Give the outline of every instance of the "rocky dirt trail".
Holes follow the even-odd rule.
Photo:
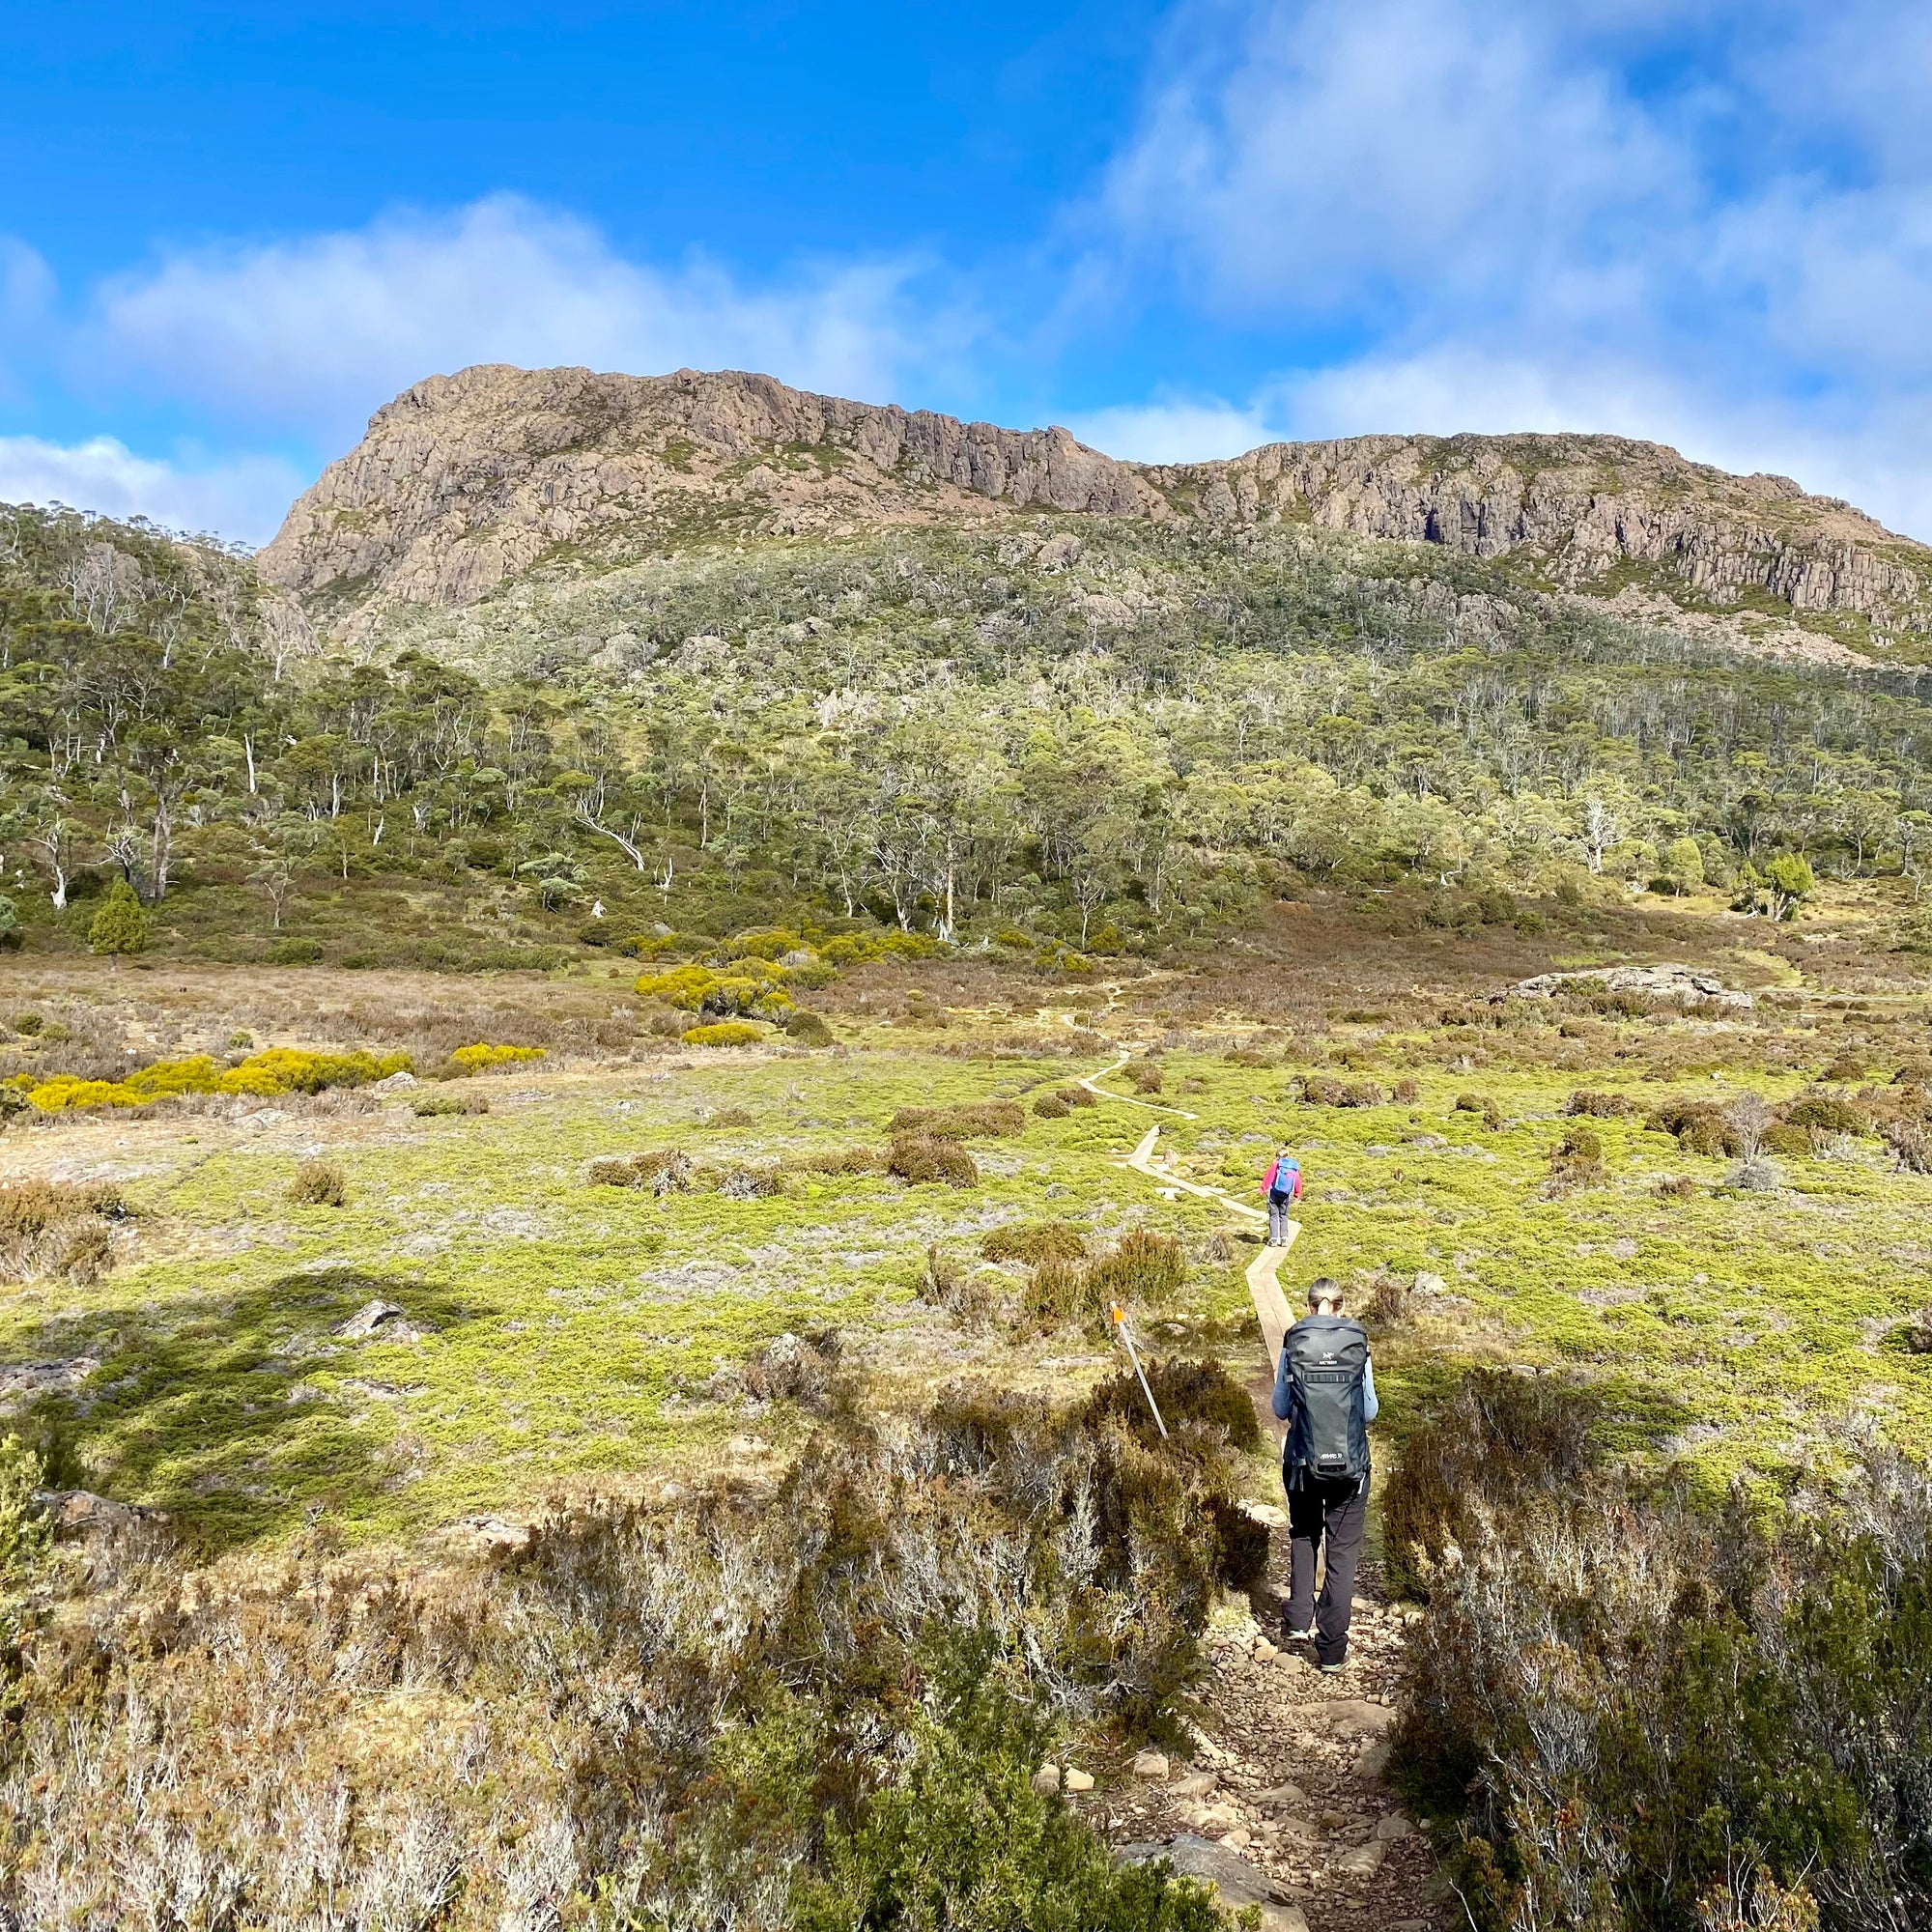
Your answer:
[[[1207,1633],[1209,1674],[1197,1694],[1198,1715],[1184,1757],[1148,1750],[1101,1780],[1076,1765],[1042,1767],[1041,1785],[1064,1790],[1107,1836],[1122,1861],[1166,1857],[1178,1870],[1213,1882],[1226,1905],[1258,1908],[1264,1932],[1435,1932],[1455,1922],[1455,1899],[1429,1846],[1384,1783],[1389,1736],[1400,1701],[1407,1622],[1422,1612],[1384,1601],[1375,1561],[1366,1554],[1358,1577],[1349,1662],[1339,1675],[1318,1671],[1310,1645],[1285,1643],[1290,1553],[1286,1512],[1273,1504],[1248,1507],[1271,1531],[1270,1575],[1253,1599],[1227,1593]],[[1290,1315],[1277,1276],[1288,1248],[1264,1247],[1247,1272],[1264,1354],[1251,1390],[1268,1440],[1280,1439],[1268,1404],[1274,1362]],[[1151,1131],[1125,1164],[1158,1182],[1256,1213],[1225,1193],[1181,1180],[1155,1155]],[[1106,1099],[1123,1098],[1094,1085],[1110,1068],[1085,1082]]]
[[[1406,1620],[1417,1612],[1381,1602],[1365,1560],[1347,1670],[1331,1677],[1316,1670],[1308,1645],[1280,1645],[1288,1555],[1285,1520],[1275,1526],[1274,1572],[1256,1607],[1231,1593],[1215,1615],[1208,1634],[1210,1672],[1198,1696],[1199,1716],[1184,1755],[1148,1751],[1088,1788],[1078,1766],[1048,1767],[1041,1780],[1063,1785],[1124,1861],[1166,1857],[1179,1870],[1213,1882],[1227,1906],[1258,1906],[1264,1932],[1436,1932],[1454,1922],[1454,1895],[1440,1876],[1428,1840],[1417,1831],[1382,1779],[1400,1689]]]

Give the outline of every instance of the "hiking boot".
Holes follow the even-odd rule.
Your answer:
[[[1302,1630],[1289,1629],[1285,1632],[1284,1642],[1314,1642],[1316,1632],[1311,1628]]]
[[[1346,1660],[1340,1662],[1320,1663],[1318,1667],[1321,1674],[1340,1674],[1346,1671],[1349,1666]]]

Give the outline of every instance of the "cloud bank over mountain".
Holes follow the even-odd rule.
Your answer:
[[[71,487],[103,508],[204,506],[257,541],[270,532],[292,479],[354,441],[369,412],[421,376],[487,360],[655,373],[683,366],[762,369],[802,387],[1024,422],[1056,419],[1113,453],[1155,462],[1226,455],[1269,438],[1403,432],[1597,430],[1667,441],[1733,469],[1783,469],[1915,532],[1932,532],[1932,17],[1901,3],[1548,7],[1519,0],[1181,0],[1152,36],[1138,101],[1097,165],[1069,171],[1052,221],[986,243],[871,230],[856,207],[843,249],[809,256],[776,237],[762,261],[730,263],[700,252],[703,236],[666,235],[660,250],[614,239],[610,213],[497,192],[445,207],[386,208],[355,224],[281,235],[160,241],[145,258],[63,291],[29,235],[0,249],[0,399],[58,391],[111,435],[10,437],[0,489]],[[170,434],[137,438],[116,412],[160,411]]]

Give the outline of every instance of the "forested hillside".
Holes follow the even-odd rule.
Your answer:
[[[1289,527],[1231,530],[1050,512],[978,526],[897,525],[839,537],[709,540],[616,566],[555,558],[479,604],[392,611],[381,649],[333,646],[242,557],[71,514],[8,511],[0,558],[0,697],[10,930],[38,947],[84,946],[97,895],[119,876],[153,909],[156,943],[219,957],[474,964],[549,960],[658,928],[718,933],[762,920],[853,920],[1052,954],[1156,948],[1205,931],[1307,881],[1386,892],[1414,918],[1467,920],[1483,895],[1718,890],[1746,907],[1789,908],[1764,878],[1779,853],[1827,874],[1892,876],[1913,902],[1932,828],[1932,712],[1908,675],[1739,656],[1546,595],[1456,552]]]

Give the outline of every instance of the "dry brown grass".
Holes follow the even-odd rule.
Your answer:
[[[9,1681],[9,1743],[0,1797],[15,1832],[0,1873],[0,1913],[10,1924],[438,1928],[442,1932],[648,1922],[779,1928],[832,1828],[847,1829],[941,1702],[936,1630],[983,1645],[1006,1686],[1047,1717],[1143,1724],[1192,1677],[1198,1634],[1221,1587],[1249,1579],[1232,1423],[1253,1424],[1241,1392],[1208,1367],[1161,1383],[1174,1444],[1132,1412],[1139,1390],[1113,1386],[1069,1408],[980,1389],[955,1390],[888,1433],[842,1419],[813,1435],[794,1467],[762,1486],[720,1481],[671,1505],[588,1499],[552,1509],[511,1554],[451,1559],[419,1573],[330,1555],[324,1533],[247,1573],[190,1575],[165,1557],[127,1571],[87,1616],[44,1615],[71,1579],[58,1567],[38,1578],[43,1627]],[[781,1336],[741,1372],[753,1400],[828,1404],[841,1373],[836,1337]],[[1078,1566],[1065,1562],[1066,1523],[1086,1524]]]
[[[83,1283],[96,1279],[112,1265],[115,1250],[111,1227],[128,1221],[128,1209],[119,1190],[106,1186],[83,1186],[30,1180],[0,1185],[0,1281],[20,1282],[58,1276]]]

